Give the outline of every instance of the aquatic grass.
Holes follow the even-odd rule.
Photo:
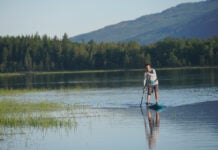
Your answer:
[[[0,101],[0,126],[7,127],[39,127],[43,128],[56,127],[76,127],[77,123],[74,117],[70,116],[58,117],[48,112],[51,112],[67,111],[71,111],[71,115],[73,112],[74,108],[70,105],[68,105],[60,103],[46,102],[48,101],[40,102],[23,102],[9,101],[3,100],[5,101]]]
[[[1,96],[16,95],[28,93],[44,92],[50,91],[59,92],[79,91],[81,91],[85,89],[86,88],[90,88],[88,87],[79,86],[75,86],[73,87],[66,87],[54,88],[56,87],[52,88],[54,87],[46,88],[22,88],[18,89],[8,88],[9,89],[5,88],[0,88],[0,94]]]
[[[23,73],[13,72],[15,73],[0,73],[0,77],[5,77],[18,76],[23,76],[25,74]]]
[[[66,91],[81,91],[82,88],[80,87],[67,87],[63,88],[57,88],[59,89],[51,88],[35,88],[27,89],[29,88],[23,89],[6,89],[0,88],[0,95],[4,96],[5,95],[15,95],[27,93],[33,92],[37,92],[52,91],[56,91],[60,92],[61,90],[61,92]]]
[[[13,95],[25,93],[31,92],[35,92],[44,91],[44,89],[33,89],[35,88],[31,89],[6,89],[0,88],[0,95]]]
[[[14,113],[25,112],[42,111],[49,111],[60,110],[66,108],[66,106],[62,103],[57,103],[45,101],[39,102],[19,102],[11,100],[4,100],[0,101],[0,113]],[[69,105],[68,106],[69,108]]]
[[[61,119],[50,117],[42,117],[44,116],[39,117],[31,116],[33,115],[21,116],[17,115],[12,117],[6,116],[1,116],[0,114],[0,125],[6,127],[39,127],[43,128],[58,127],[74,127],[78,124],[77,123],[69,119]]]

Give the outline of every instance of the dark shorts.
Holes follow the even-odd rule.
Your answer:
[[[148,88],[148,93],[146,94],[151,95],[153,93],[153,89],[155,92],[158,92],[158,84],[156,85],[149,85]]]

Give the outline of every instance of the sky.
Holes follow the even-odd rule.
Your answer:
[[[166,9],[177,5],[181,3],[192,2],[198,2],[203,0],[0,0],[0,36],[32,35],[36,33],[40,35],[46,34],[51,37],[57,36],[57,37],[61,38],[65,32],[70,37],[102,28],[106,26],[128,20],[132,20],[144,15],[146,15],[160,12]]]

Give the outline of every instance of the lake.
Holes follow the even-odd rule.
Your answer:
[[[148,109],[138,107],[142,96],[143,70],[133,71],[123,71],[78,73],[52,74],[29,74],[17,76],[0,76],[0,89],[13,89],[17,90],[28,89],[27,91],[13,94],[1,94],[0,100],[31,101],[37,102],[42,101],[62,102],[68,104],[78,104],[87,106],[88,107],[75,111],[75,116],[77,123],[77,127],[67,128],[29,128],[15,129],[7,128],[6,132],[2,132],[0,127],[0,150],[22,150],[73,149],[87,150],[94,149],[118,150],[123,149],[129,150],[134,149],[143,149],[166,150],[173,149],[182,150],[186,149],[195,150],[213,150],[217,149],[218,131],[218,68],[203,68],[199,69],[157,70],[158,77],[160,85],[159,88],[159,102],[164,104],[168,107],[158,112]],[[154,101],[154,94],[151,100]],[[13,129],[13,133],[8,131]]]

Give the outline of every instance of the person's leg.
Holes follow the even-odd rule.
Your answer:
[[[155,96],[156,102],[157,104],[158,102],[159,95],[158,92],[155,92]]]
[[[153,137],[154,125],[154,119],[153,119],[151,111],[148,109],[147,110],[147,115],[149,123],[149,127],[150,131],[148,138],[149,136],[148,141],[149,149],[152,149],[154,145],[154,137],[153,139],[154,135]]]
[[[147,110],[147,115],[149,123],[150,130],[151,129],[153,129],[154,123],[154,122],[151,111],[148,109]]]
[[[148,94],[147,97],[147,103],[149,104],[150,103],[150,99],[151,95]]]
[[[147,105],[148,104],[150,103],[150,99],[152,91],[152,86],[148,86],[147,101]]]
[[[154,90],[155,88],[155,95],[156,103],[158,103],[159,96],[158,91],[158,85],[155,85]]]
[[[160,117],[159,112],[156,112],[156,127],[159,127],[160,123]]]

